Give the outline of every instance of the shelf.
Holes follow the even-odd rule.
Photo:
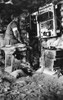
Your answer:
[[[63,49],[57,48],[44,48],[42,49],[49,50],[53,50],[58,51],[62,51]]]
[[[59,36],[51,36],[49,37],[41,37],[41,39],[48,39],[53,38],[57,38]]]

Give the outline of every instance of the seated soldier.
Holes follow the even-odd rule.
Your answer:
[[[19,23],[18,18],[19,17],[16,17],[8,24],[5,34],[4,42],[5,40],[5,45],[11,45],[21,42],[20,37],[19,28],[18,21]]]

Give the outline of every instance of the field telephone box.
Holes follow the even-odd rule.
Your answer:
[[[39,36],[43,37],[41,38],[47,37],[51,37],[56,36],[55,29],[55,22],[54,9],[54,4],[50,3],[52,4],[49,4],[43,7],[40,7],[38,13],[37,20],[38,18],[39,30]],[[37,26],[37,28],[38,28],[38,27]]]
[[[57,36],[57,33],[60,33],[61,29],[61,24],[63,21],[61,20],[63,20],[62,16],[62,12],[63,10],[61,10],[63,7],[63,3],[61,2],[60,2],[56,4],[51,3],[49,4],[44,5],[46,6],[40,7],[39,7],[38,11],[35,12],[31,14],[31,19],[30,20],[31,24],[30,22],[31,29],[33,34],[38,37],[45,38]]]

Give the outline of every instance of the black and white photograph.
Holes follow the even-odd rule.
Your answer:
[[[0,0],[0,100],[63,100],[63,0]]]

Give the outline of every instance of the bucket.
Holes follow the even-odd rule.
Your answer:
[[[53,70],[54,60],[55,60],[54,57],[54,53],[52,51],[49,51],[45,52],[45,59],[44,57],[45,63],[45,67],[49,69],[49,70]]]

